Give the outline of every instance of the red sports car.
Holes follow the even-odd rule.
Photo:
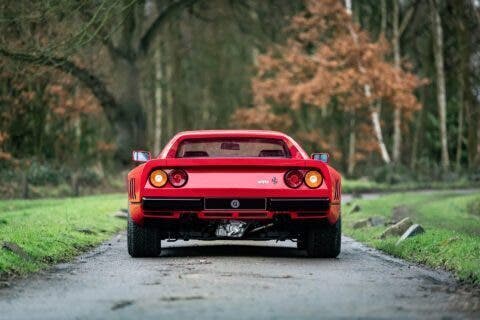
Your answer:
[[[128,221],[128,252],[133,257],[158,256],[161,251],[161,240],[193,239],[208,240],[222,239],[279,240],[295,240],[299,249],[305,250],[310,257],[335,257],[340,253],[341,239],[341,175],[328,164],[328,153],[315,153],[310,157],[292,138],[280,132],[244,130],[205,130],[179,133],[169,142],[157,158],[151,160],[149,152],[133,151],[134,160],[143,163],[128,173],[129,216]]]

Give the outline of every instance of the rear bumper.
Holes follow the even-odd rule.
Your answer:
[[[331,223],[335,223],[340,215],[340,205],[337,203],[332,203],[329,198],[325,197],[313,198],[240,198],[236,199],[226,198],[174,198],[152,197],[144,197],[140,203],[130,203],[130,210],[132,218],[137,224],[142,224],[145,219],[171,220],[193,215],[202,220],[223,219],[254,220],[266,220],[273,219],[280,215],[283,217],[288,216],[291,220],[320,219],[326,219]],[[231,202],[238,199],[238,209],[233,208]]]

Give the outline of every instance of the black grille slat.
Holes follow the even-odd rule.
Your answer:
[[[205,210],[266,210],[266,198],[205,198],[205,207],[204,205]]]
[[[195,211],[202,210],[203,206],[203,202],[201,198],[177,198],[173,199],[161,198],[143,198],[143,209],[147,211],[175,210],[188,211],[190,210]]]

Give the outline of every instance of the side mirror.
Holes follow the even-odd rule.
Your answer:
[[[311,157],[314,160],[321,161],[325,163],[328,163],[329,161],[329,154],[327,153],[313,153],[312,152]]]
[[[137,150],[132,152],[132,157],[133,161],[138,162],[146,162],[151,159],[151,153],[147,151],[137,151]]]

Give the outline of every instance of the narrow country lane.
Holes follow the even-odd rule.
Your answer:
[[[454,281],[446,274],[427,270],[386,256],[372,249],[367,248],[348,238],[343,238],[343,251],[338,259],[309,259],[296,249],[293,242],[275,243],[233,242],[184,242],[168,243],[160,258],[131,259],[126,252],[126,235],[121,234],[93,251],[80,257],[74,262],[57,266],[49,271],[21,281],[10,288],[0,290],[0,319],[232,319],[308,319],[353,317],[358,318],[428,318],[437,319],[443,317],[462,318],[466,316],[455,310],[455,305],[463,298],[447,292]]]

